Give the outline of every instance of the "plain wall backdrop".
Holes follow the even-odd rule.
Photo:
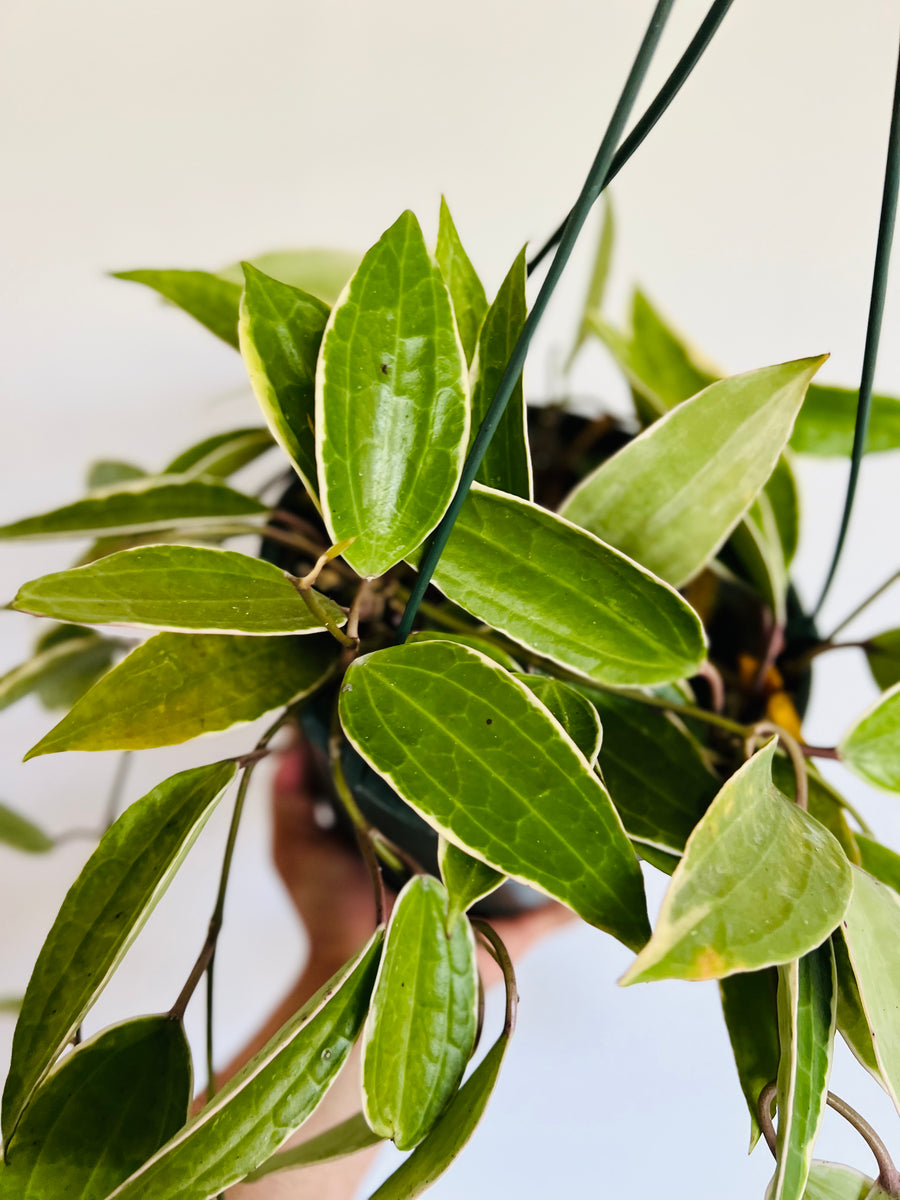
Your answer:
[[[441,192],[491,292],[524,242],[539,244],[569,207],[589,165],[652,7],[650,1],[366,0],[153,0],[6,0],[0,11],[2,395],[0,522],[77,498],[90,459],[124,457],[153,470],[200,436],[258,420],[239,356],[148,292],[105,277],[104,271],[147,266],[214,267],[268,249],[316,244],[364,249],[408,206],[433,238]],[[635,281],[729,372],[829,350],[823,380],[853,384],[859,376],[900,16],[891,0],[738,0],[694,78],[613,188],[620,230],[609,309],[618,316]],[[615,984],[630,955],[594,930],[572,927],[521,964],[521,1025],[484,1125],[454,1169],[432,1191],[436,1199],[624,1195],[746,1200],[762,1195],[772,1165],[764,1146],[746,1159],[747,1122],[713,985],[655,984],[620,991]],[[217,975],[219,1056],[223,1059],[244,1040],[295,977],[303,940],[267,861],[266,770],[260,770],[241,836]],[[214,894],[228,805],[222,806],[86,1026],[170,1007],[200,945]],[[0,797],[55,831],[98,820],[116,756],[75,754],[19,761],[54,720],[29,700],[5,713]],[[20,994],[57,907],[90,848],[79,842],[42,859],[0,851],[0,994]],[[868,459],[844,564],[822,619],[828,629],[898,565],[898,454]],[[796,571],[803,597],[818,594],[841,502],[846,464],[805,461],[799,465],[806,523]],[[875,694],[864,665],[851,651],[820,663],[806,737],[830,745]],[[545,398],[556,388],[591,257],[588,239],[552,308],[526,372],[528,395]],[[179,768],[251,747],[253,728],[198,745],[140,754],[129,781],[129,800]],[[69,564],[71,546],[32,544],[0,547],[0,602],[23,581]],[[877,1088],[840,1053],[833,1083],[898,1147],[896,1116]],[[708,7],[700,0],[679,0],[643,98],[660,83]],[[900,395],[900,268],[888,299],[877,385]],[[624,388],[602,349],[582,355],[571,386],[577,393],[624,399]],[[895,797],[881,796],[833,771],[885,839],[900,845]],[[0,670],[19,662],[36,631],[28,618],[2,613]],[[828,1115],[819,1154],[872,1167],[854,1134]],[[900,624],[896,590],[857,623],[859,636]],[[198,1002],[188,1012],[191,1036],[203,1037]],[[7,1053],[13,1023],[3,1017],[0,1032]],[[653,905],[662,894],[659,876],[649,881]]]

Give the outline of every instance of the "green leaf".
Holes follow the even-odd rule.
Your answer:
[[[165,476],[136,481],[131,485],[118,485],[61,508],[0,527],[0,539],[78,538],[105,535],[146,532],[184,526],[200,529],[205,525],[239,517],[258,516],[268,511],[265,505],[220,483],[181,477]]]
[[[900,628],[886,632],[869,639],[865,645],[866,658],[873,677],[881,690],[887,690],[900,682]]]
[[[22,1001],[20,997],[0,996],[0,1016],[17,1016],[20,1010]]]
[[[900,791],[900,682],[882,694],[878,701],[854,724],[838,745],[838,755],[843,763],[868,782],[890,791]]]
[[[880,883],[858,868],[853,868],[854,880],[852,899],[843,922],[842,930],[859,993],[860,1002],[870,1031],[875,1056],[883,1082],[895,1105],[900,1109],[900,982],[896,968],[896,953],[900,938],[900,899],[893,890]]]
[[[833,1052],[836,1006],[835,970],[831,942],[825,944],[778,969],[778,1007],[781,1050],[777,1086],[778,1119],[776,1172],[767,1192],[768,1200],[802,1200],[810,1170],[814,1147],[824,1115]]]
[[[610,195],[606,192],[604,199],[603,217],[596,252],[577,334],[567,361],[567,368],[571,366],[581,347],[591,333],[590,316],[601,314],[611,263],[615,240],[615,216]]]
[[[339,647],[330,636],[287,638],[245,637],[160,633],[137,648],[90,690],[50,732],[26,754],[26,758],[69,750],[141,749],[178,744],[205,734],[253,721],[267,712],[291,704],[311,693],[327,678],[336,664]]]
[[[511,267],[483,321],[471,370],[472,410],[469,450],[497,392],[511,354],[526,320],[527,310],[525,293],[526,275],[526,259],[524,248]],[[475,477],[484,484],[530,500],[532,496],[532,474],[527,432],[527,420],[522,381],[520,376]]]
[[[787,620],[788,573],[780,533],[771,503],[764,489],[759,494],[745,517],[733,531],[720,556],[725,565],[734,568],[739,575],[753,585],[772,612],[777,623],[783,627]]]
[[[251,462],[269,449],[273,443],[268,429],[253,427],[235,430],[211,436],[188,448],[173,459],[165,469],[164,474],[226,478]]]
[[[292,1148],[278,1152],[245,1177],[245,1182],[254,1182],[270,1174],[317,1164],[335,1161],[376,1145],[385,1140],[370,1129],[362,1113],[358,1113],[330,1129]]]
[[[836,790],[818,774],[814,766],[807,760],[808,810],[811,816],[832,833],[841,846],[849,861],[858,865],[861,860],[856,834],[851,830],[844,814],[844,800]],[[772,777],[776,787],[790,800],[796,800],[796,778],[793,766],[785,754],[777,754],[772,762]]]
[[[779,1033],[776,1001],[777,973],[773,967],[760,971],[736,974],[720,980],[719,987],[723,1013],[737,1068],[740,1085],[748,1107],[751,1126],[750,1151],[754,1148],[761,1134],[757,1111],[758,1099],[763,1089],[776,1077],[779,1064]]]
[[[630,837],[664,850],[681,852],[689,835],[716,796],[719,782],[704,763],[695,744],[685,730],[662,711],[622,697],[590,690],[590,698],[598,713],[604,732],[599,764],[607,789]]]
[[[451,500],[459,480],[469,432],[469,398],[464,357],[445,283],[429,256],[414,214],[406,211],[365,256],[330,318],[322,342],[316,385],[316,439],[319,487],[324,519],[333,541],[356,538],[343,557],[362,577],[381,575],[413,551],[436,526]]]
[[[130,463],[113,460],[97,460],[89,468],[86,482],[88,490],[104,489],[112,485],[144,478],[148,472]]]
[[[435,257],[451,298],[460,338],[465,354],[467,365],[472,363],[478,342],[478,334],[488,308],[485,292],[480,280],[461,242],[444,197],[442,197]]]
[[[448,894],[446,926],[448,932],[452,931],[460,917],[474,904],[500,887],[505,880],[505,876],[462,850],[444,837],[439,837],[438,858],[441,875]]]
[[[0,803],[0,843],[28,853],[46,853],[54,847],[56,841],[28,819]]]
[[[233,761],[225,761],[175,774],[127,809],[104,835],[66,897],[43,946],[28,985],[13,1040],[12,1059],[3,1097],[3,1136],[7,1143],[32,1093],[74,1033],[153,910],[237,769]]]
[[[515,672],[521,669],[520,664],[508,653],[482,637],[448,631],[421,630],[412,632],[408,640],[413,642],[432,641],[447,641],[466,646],[483,654],[509,671]]]
[[[351,742],[372,767],[440,834],[498,871],[532,885],[574,909],[585,920],[613,934],[632,948],[643,944],[648,930],[641,871],[608,794],[572,741],[527,688],[483,656],[447,641],[397,646],[359,658],[348,668],[340,698],[340,719]]]
[[[12,603],[17,610],[67,621],[122,625],[186,632],[268,634],[297,634],[322,630],[327,621],[337,626],[345,624],[346,613],[325,595],[313,591],[318,615],[314,614],[282,569],[259,559],[227,550],[175,545],[156,545],[117,552],[90,564],[42,577],[23,586]]]
[[[853,444],[858,398],[858,389],[815,384],[810,387],[805,401],[798,415],[791,441],[791,445],[795,452],[819,456],[850,456]],[[882,395],[874,395],[872,401],[866,447],[868,453],[890,450],[900,446],[900,399]]]
[[[660,683],[693,675],[705,657],[706,648],[700,620],[686,602],[670,587],[630,560],[584,531],[533,503],[473,484],[435,572],[434,583],[450,599],[503,634],[552,661],[606,684],[627,685]]]
[[[329,305],[334,303],[359,263],[359,253],[323,248],[310,248],[269,252],[250,258],[249,263],[259,271],[281,282],[301,289]],[[217,272],[218,276],[242,286],[244,281],[242,262],[237,262]]]
[[[622,978],[622,984],[666,978],[707,979],[784,963],[815,949],[844,917],[853,885],[850,865],[833,836],[776,789],[771,779],[771,763],[776,747],[774,740],[757,752],[727,781],[689,839],[684,854],[666,893],[653,937]]]
[[[839,928],[831,938],[835,959],[837,978],[837,1029],[858,1062],[884,1087],[874,1048],[871,1031],[863,1006],[843,932]]]
[[[426,1135],[457,1088],[475,1045],[479,988],[472,931],[467,920],[458,921],[449,935],[446,929],[447,891],[441,883],[428,875],[414,876],[403,888],[394,907],[363,1036],[362,1051],[363,1102],[366,1119],[375,1133],[393,1140],[400,1150],[412,1149]]]
[[[900,855],[878,842],[861,834],[856,834],[855,838],[859,848],[862,868],[900,895]]]
[[[317,1107],[345,1061],[364,1021],[381,950],[382,933],[379,929],[357,958],[347,965],[294,1016],[239,1073],[230,1079],[209,1103],[148,1162],[110,1196],[109,1200],[206,1200],[238,1182],[268,1159]]]
[[[317,473],[314,425],[315,413],[315,383],[317,358],[330,309],[306,291],[280,283],[245,263],[245,286],[241,301],[239,328],[240,345],[253,389],[272,434],[288,456],[310,495],[317,498]]]
[[[143,269],[114,273],[113,277],[146,285],[189,314],[222,340],[238,349],[237,321],[241,290],[240,285],[209,272],[197,270],[155,269]]]
[[[125,644],[84,630],[80,636],[54,643],[0,678],[0,711],[29,694],[36,693],[43,705],[49,709],[70,707],[106,672]]]
[[[821,1161],[814,1161],[811,1165],[809,1179],[803,1200],[875,1200],[888,1194],[877,1187],[872,1179],[847,1166]]]
[[[631,370],[638,375],[648,400],[660,415],[707,387],[718,377],[718,371],[708,363],[703,362],[700,355],[684,336],[675,330],[640,289],[635,289],[632,303],[632,339],[630,359]]]
[[[628,554],[677,587],[688,581],[710,560],[746,512],[773,471],[785,446],[808,383],[825,358],[821,356],[760,369],[717,382],[671,411],[588,476],[563,503],[561,514]]]
[[[557,679],[514,671],[513,675],[535,695],[564,729],[591,766],[596,764],[601,745],[603,732],[597,711],[593,704],[574,687]]]
[[[68,1055],[45,1081],[25,1115],[12,1145],[7,1147],[8,1163],[0,1166],[0,1199],[64,1197],[70,1200],[103,1200],[185,1123],[191,1098],[192,1068],[190,1051],[181,1023],[164,1014],[131,1020],[103,1031]]]
[[[799,540],[800,515],[799,496],[796,483],[789,459],[783,453],[763,490],[771,507],[780,541],[785,564],[789,566],[795,555]]]
[[[373,1194],[370,1200],[411,1200],[429,1188],[451,1164],[470,1139],[482,1116],[497,1080],[510,1035],[504,1031],[449,1103],[434,1128],[399,1167]]]

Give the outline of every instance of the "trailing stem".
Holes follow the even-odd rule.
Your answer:
[[[479,918],[473,918],[471,922],[473,929],[483,938],[487,948],[503,973],[506,995],[506,1003],[504,1027],[505,1034],[510,1038],[515,1028],[518,1002],[517,982],[511,958],[501,938],[489,923]]]
[[[875,1130],[860,1114],[841,1098],[829,1091],[826,1096],[826,1103],[849,1123],[860,1135],[873,1153],[878,1169],[877,1185],[892,1197],[900,1197],[900,1175],[885,1144]],[[777,1138],[771,1114],[772,1105],[777,1093],[777,1084],[772,1080],[760,1093],[757,1105],[757,1116],[762,1133],[771,1152],[777,1161]]]
[[[217,894],[205,941],[185,984],[170,1012],[173,1019],[181,1019],[194,992],[204,973],[209,973],[214,961],[218,937],[222,927],[225,902],[238,831],[252,774],[274,736],[292,717],[291,709],[286,709],[261,737],[254,750],[242,760],[242,775],[236,798],[226,842]],[[211,1060],[212,988],[210,979],[207,1009],[209,1027],[207,1031],[208,1052]],[[211,1096],[214,1086],[214,1081],[211,1074],[209,1082]]]

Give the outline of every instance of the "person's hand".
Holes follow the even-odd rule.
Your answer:
[[[321,970],[323,980],[340,967],[364,944],[374,928],[374,902],[369,874],[356,848],[330,828],[322,828],[320,798],[324,790],[310,746],[302,738],[284,752],[273,783],[273,859],[308,935],[310,963]],[[492,919],[491,923],[506,946],[514,962],[549,932],[573,920],[572,912],[550,901],[546,904],[517,916]],[[500,979],[500,972],[492,958],[482,950],[479,963],[486,986]]]

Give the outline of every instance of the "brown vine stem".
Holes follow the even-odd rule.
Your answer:
[[[800,745],[801,751],[805,757],[816,758],[821,758],[839,761],[840,757],[836,747],[816,746],[804,743]]]
[[[346,779],[341,759],[343,737],[339,722],[337,705],[335,703],[328,746],[333,782],[343,807],[352,824],[359,849],[370,875],[375,903],[375,922],[376,928],[384,923],[386,908],[386,891],[371,826],[358,806]]]
[[[752,753],[756,742],[761,736],[775,735],[790,759],[794,770],[796,785],[795,803],[804,811],[808,811],[808,801],[809,787],[803,748],[793,736],[780,726],[772,722],[764,721],[754,725],[745,744],[747,758]]]
[[[472,918],[471,923],[474,930],[480,934],[493,958],[495,959],[503,974],[506,993],[506,1003],[504,1031],[507,1037],[511,1037],[515,1029],[518,1003],[519,998],[514,968],[509,954],[501,938],[489,923],[479,918]]]
[[[826,1093],[826,1103],[852,1126],[864,1140],[875,1158],[879,1173],[875,1183],[892,1197],[900,1197],[900,1175],[885,1144],[873,1127],[853,1107],[831,1091]],[[762,1133],[773,1156],[777,1158],[777,1140],[771,1114],[771,1106],[777,1092],[777,1083],[773,1080],[762,1089],[757,1102],[757,1116]]]
[[[252,753],[244,757],[242,764],[243,773],[236,798],[226,842],[217,894],[205,941],[185,984],[169,1014],[174,1019],[182,1019],[188,1004],[200,980],[214,963],[217,940],[222,927],[225,902],[238,831],[252,774],[272,738],[292,717],[292,710],[286,709],[261,737]],[[210,1070],[208,1098],[212,1096],[214,1088],[214,1078]]]

